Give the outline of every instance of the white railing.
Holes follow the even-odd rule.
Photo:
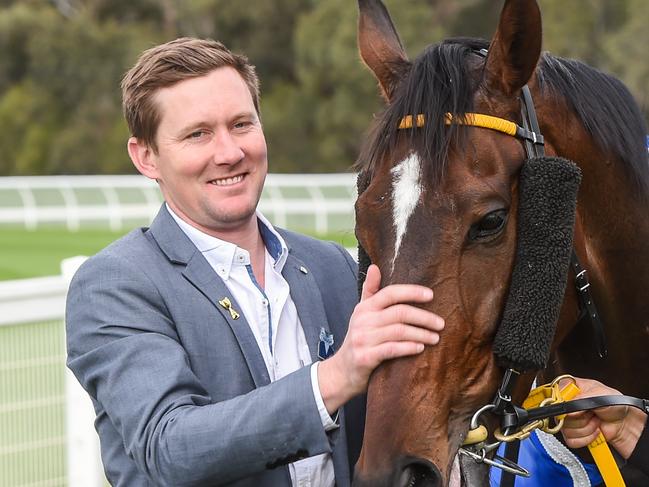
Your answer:
[[[102,487],[105,482],[99,454],[99,442],[93,427],[94,413],[90,399],[69,370],[65,368],[64,319],[65,300],[70,277],[85,258],[79,257],[63,261],[61,276],[0,282],[0,486],[17,487],[40,486],[63,487]]]
[[[85,225],[102,225],[116,231],[150,222],[157,212],[163,199],[156,183],[142,176],[60,176],[0,177],[0,225],[19,225],[33,231],[41,225],[64,225],[69,231],[76,231]],[[325,234],[332,230],[349,229],[353,224],[353,206],[356,196],[355,175],[350,173],[335,174],[268,174],[259,207],[277,226],[311,230],[319,234]]]
[[[77,231],[83,222],[93,221],[107,222],[112,230],[122,230],[125,220],[150,220],[160,206],[162,199],[156,183],[143,177],[133,176],[30,176],[26,177],[0,177],[0,196],[4,195],[4,202],[0,198],[0,222],[4,224],[14,224],[23,225],[30,230],[34,230],[43,224],[65,224],[70,231]],[[120,200],[118,190],[130,195],[131,202]],[[16,195],[19,199],[11,198]]]
[[[15,325],[23,323],[31,323],[62,319],[65,306],[65,296],[67,285],[62,275],[12,281],[0,281],[0,326],[7,325]]]

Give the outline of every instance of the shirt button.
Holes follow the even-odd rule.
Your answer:
[[[239,262],[243,262],[244,261],[244,257],[243,255],[239,255],[238,254],[237,259]]]
[[[269,303],[267,299],[263,299],[262,301],[262,305],[266,307],[266,305],[267,307]]]

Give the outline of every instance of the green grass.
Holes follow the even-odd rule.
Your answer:
[[[40,229],[36,231],[28,231],[23,229],[3,228],[0,231],[0,280],[19,279],[60,274],[60,260],[78,255],[93,255],[111,242],[122,236],[127,231],[119,232],[112,232],[108,230],[84,230],[77,232],[72,232],[57,228]]]
[[[86,229],[76,232],[72,232],[59,228],[50,228],[34,231],[12,228],[0,228],[0,280],[7,280],[56,275],[60,274],[60,260],[78,255],[93,255],[113,241],[124,235],[128,231],[115,232],[97,229]],[[334,241],[346,247],[356,247],[356,242],[352,230],[343,232],[336,232],[316,237],[326,240]]]

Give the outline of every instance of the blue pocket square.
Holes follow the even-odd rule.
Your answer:
[[[320,329],[318,352],[318,358],[323,361],[333,355],[335,351],[334,346],[334,337],[332,333],[327,332],[324,327]]]

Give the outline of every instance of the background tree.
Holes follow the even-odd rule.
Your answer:
[[[128,132],[121,114],[119,80],[143,49],[181,35],[217,38],[236,51],[246,53],[258,69],[263,84],[262,114],[270,151],[272,172],[324,172],[348,170],[355,160],[363,133],[382,105],[374,79],[360,61],[356,46],[356,3],[352,0],[257,0],[246,2],[227,0],[0,0],[0,159],[0,174],[134,173],[124,148]],[[545,35],[544,47],[557,55],[577,58],[613,73],[625,81],[642,105],[646,105],[649,71],[643,46],[649,45],[649,13],[644,0],[539,0],[544,16]],[[416,56],[427,43],[458,35],[491,37],[503,2],[488,0],[386,0],[411,57]]]

